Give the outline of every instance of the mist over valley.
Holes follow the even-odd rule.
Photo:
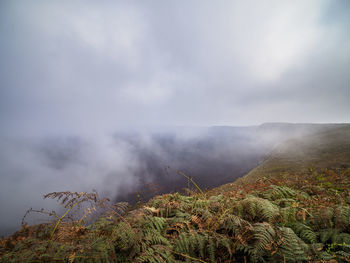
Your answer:
[[[282,142],[294,138],[300,138],[332,129],[338,125],[268,123],[257,126],[241,127],[205,127],[199,128],[181,127],[148,129],[143,132],[128,129],[108,135],[77,135],[11,138],[2,141],[1,172],[3,179],[0,191],[2,206],[8,212],[1,217],[1,234],[9,234],[17,228],[25,211],[31,207],[52,207],[57,205],[41,198],[46,193],[57,191],[90,191],[95,188],[101,195],[116,201],[126,201],[134,204],[139,201],[145,201],[158,194],[180,191],[188,187],[193,187],[187,179],[176,172],[180,171],[191,177],[204,189],[211,188],[230,182],[246,174],[269,156],[273,149]]]

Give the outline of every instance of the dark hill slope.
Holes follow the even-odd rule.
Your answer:
[[[187,181],[172,170],[164,170],[169,166],[175,170],[179,170],[192,177],[201,188],[212,188],[231,182],[245,175],[269,156],[275,147],[281,143],[294,138],[311,137],[315,134],[329,132],[342,127],[344,125],[332,124],[303,124],[281,123],[266,123],[258,126],[242,127],[219,126],[200,129],[194,132],[195,136],[187,137],[181,136],[182,132],[186,134],[186,129],[167,133],[155,133],[148,136],[149,143],[144,143],[142,134],[116,134],[115,139],[130,145],[133,150],[132,155],[136,157],[140,163],[134,170],[134,177],[140,179],[140,188],[131,193],[124,188],[116,190],[119,194],[117,200],[132,201],[136,196],[135,192],[141,192],[145,200],[155,195],[155,192],[146,190],[143,181],[149,181],[159,186],[160,191],[156,194],[178,191],[187,186]]]
[[[233,183],[226,184],[214,189],[210,191],[216,193],[224,191],[230,191],[234,185],[245,185],[253,183],[262,178],[277,179],[295,179],[304,177],[310,175],[310,171],[317,171],[322,173],[327,170],[334,170],[339,174],[350,173],[350,124],[335,124],[331,125],[317,125],[310,131],[310,125],[308,134],[301,133],[301,135],[285,141],[276,146],[271,152],[269,156],[256,167],[244,176],[238,179]],[[298,125],[285,126],[295,129]],[[347,177],[344,177],[345,183]]]

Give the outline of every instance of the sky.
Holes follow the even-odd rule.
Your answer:
[[[297,0],[293,1],[275,0],[214,1],[194,0],[167,1],[163,0],[97,1],[57,1],[5,0],[0,2],[0,118],[1,132],[7,134],[37,134],[90,131],[103,132],[116,130],[121,127],[170,126],[252,125],[268,122],[350,122],[350,33],[350,0]]]

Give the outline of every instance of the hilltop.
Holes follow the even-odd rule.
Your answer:
[[[322,131],[300,137],[294,138],[282,143],[275,148],[266,160],[243,177],[238,179],[235,183],[242,184],[251,183],[262,177],[281,179],[281,177],[300,176],[304,175],[311,168],[321,170],[328,169],[345,170],[350,168],[350,125],[346,124],[329,126]]]

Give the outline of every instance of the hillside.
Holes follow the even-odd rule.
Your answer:
[[[265,123],[261,125],[244,127],[218,126],[199,129],[195,131],[185,127],[173,132],[149,134],[149,143],[145,144],[142,139],[144,135],[136,132],[132,134],[115,134],[114,138],[132,146],[132,155],[138,158],[140,162],[133,175],[141,181],[149,180],[159,188],[158,194],[173,192],[188,186],[188,184],[171,169],[165,172],[164,168],[168,166],[184,172],[194,178],[201,188],[208,189],[232,182],[245,175],[270,155],[274,148],[283,142],[295,138],[311,138],[317,134],[335,130],[343,126],[335,124],[303,124],[281,123]],[[156,194],[152,191],[147,191],[142,182],[134,192],[127,192],[124,186],[116,191],[120,194],[116,201],[135,201],[135,192],[139,192],[147,200]],[[188,133],[193,136],[184,135]],[[342,125],[348,128],[349,125]]]
[[[192,187],[183,193],[177,193],[158,195],[146,203],[140,203],[133,207],[125,203],[112,204],[107,199],[102,199],[95,193],[81,193],[61,192],[48,194],[46,198],[57,199],[65,207],[62,213],[49,212],[38,210],[41,214],[49,213],[54,220],[44,224],[27,226],[24,219],[22,229],[10,237],[0,240],[0,262],[203,262],[350,262],[350,125],[331,125],[317,132],[295,137],[277,146],[263,162],[244,177],[232,183],[204,192],[192,178],[180,172],[179,175]],[[75,208],[82,205],[80,214]]]
[[[350,125],[345,124],[343,125],[335,125],[330,129],[316,133],[288,140],[282,143],[275,148],[267,159],[263,161],[260,165],[249,172],[246,176],[240,178],[235,182],[240,184],[251,183],[258,179],[264,177],[271,178],[276,178],[294,176],[301,176],[307,172],[311,167],[319,170],[326,169],[330,169],[345,170],[350,168]]]

